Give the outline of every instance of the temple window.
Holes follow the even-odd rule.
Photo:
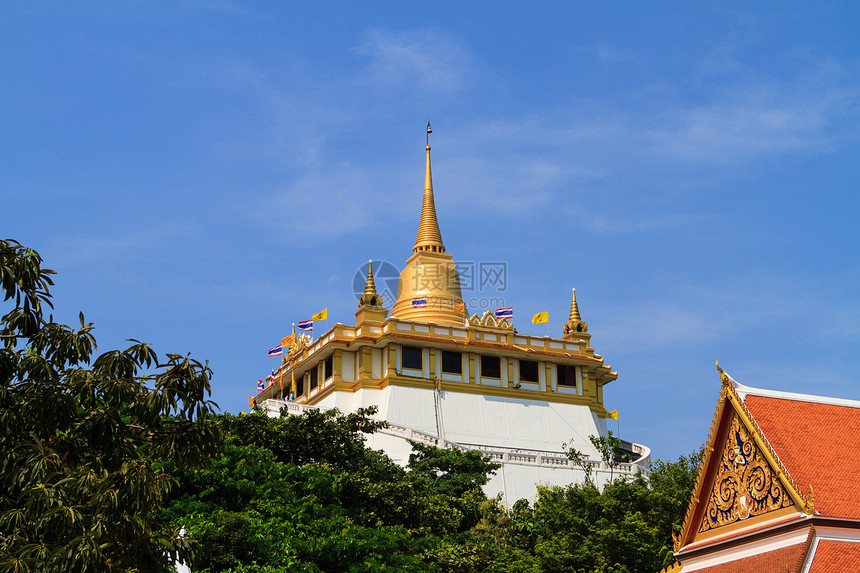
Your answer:
[[[328,379],[332,378],[333,374],[333,358],[334,357],[330,356],[324,360],[324,380],[328,380]]]
[[[403,346],[401,350],[401,366],[408,369],[421,370],[423,369],[423,356],[422,349],[418,347]]]
[[[309,370],[309,386],[310,390],[316,389],[318,378],[318,368],[315,366]]]
[[[562,386],[575,387],[577,386],[576,373],[575,366],[558,364],[557,367],[557,377],[558,385]]]
[[[498,379],[501,378],[500,358],[496,356],[484,356],[482,355],[480,359],[481,365],[481,378],[494,378]]]
[[[539,370],[537,361],[521,360],[519,362],[519,380],[526,382],[539,382]]]
[[[441,359],[442,365],[442,372],[450,374],[462,374],[462,356],[460,352],[448,351],[443,350]]]

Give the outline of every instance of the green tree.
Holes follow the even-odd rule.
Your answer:
[[[601,491],[592,483],[579,484],[566,487],[539,488],[538,498],[533,509],[533,527],[534,553],[540,571],[591,571],[621,573],[625,572],[656,571],[673,563],[672,546],[672,532],[680,530],[696,478],[701,452],[688,456],[683,456],[676,462],[654,461],[650,476],[639,474],[631,478],[611,480]]]
[[[87,571],[167,571],[175,558],[189,558],[189,543],[158,514],[175,480],[160,468],[165,461],[181,467],[191,467],[212,453],[218,443],[216,430],[208,421],[215,404],[208,399],[211,371],[206,364],[174,353],[161,359],[147,344],[132,339],[129,348],[92,355],[97,348],[92,325],[79,315],[80,327],[73,328],[55,322],[44,310],[52,307],[50,291],[54,271],[43,268],[39,254],[9,239],[0,241],[0,285],[8,311],[0,319],[0,561],[0,571],[68,572]]]
[[[613,435],[611,431],[608,431],[607,436],[600,436],[590,435],[589,438],[591,442],[600,455],[603,462],[610,470],[610,482],[614,480],[614,469],[627,460],[627,455],[621,447],[621,440]],[[587,455],[571,445],[563,442],[562,446],[568,458],[581,468],[585,473],[585,482],[590,484],[593,483],[593,466],[588,460]]]
[[[408,467],[411,472],[426,479],[439,493],[453,497],[459,497],[470,491],[478,490],[489,481],[490,477],[502,464],[489,461],[488,457],[475,450],[463,451],[452,446],[444,449],[410,440],[413,451],[410,455]]]
[[[184,524],[197,545],[194,571],[480,571],[492,561],[492,547],[467,532],[480,519],[480,504],[487,501],[480,488],[495,466],[478,453],[420,447],[409,472],[364,444],[364,435],[385,425],[370,418],[375,409],[364,409],[352,414],[311,410],[300,416],[268,417],[261,412],[236,416],[223,415],[216,418],[225,435],[225,446],[208,467],[191,470],[175,470],[180,483],[165,515],[176,525]]]

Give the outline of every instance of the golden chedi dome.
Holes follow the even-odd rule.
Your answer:
[[[426,146],[426,170],[423,203],[419,227],[412,255],[407,261],[406,266],[400,275],[397,298],[392,311],[391,316],[399,319],[448,325],[462,326],[467,316],[466,310],[461,291],[460,278],[451,254],[446,254],[436,216],[430,162],[430,145]],[[428,123],[428,134],[431,129]]]

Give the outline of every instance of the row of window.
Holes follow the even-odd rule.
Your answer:
[[[401,366],[408,369],[423,370],[423,349],[419,347],[401,346]],[[462,353],[454,351],[442,350],[441,363],[442,372],[448,374],[462,375]],[[492,378],[497,379],[501,378],[501,361],[499,356],[480,355],[480,373],[482,378]],[[539,383],[539,362],[519,359],[519,381]],[[576,375],[575,366],[556,364],[558,385],[576,387]]]
[[[327,380],[333,376],[333,357],[331,355],[322,362],[323,368],[323,380]],[[313,390],[318,386],[319,372],[318,367],[314,367],[309,370],[308,382],[309,386],[309,390]],[[295,380],[296,382],[296,395],[299,396],[304,394],[304,377],[302,376]]]

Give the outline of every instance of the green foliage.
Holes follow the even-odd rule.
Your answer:
[[[606,436],[600,436],[590,435],[589,438],[591,442],[600,455],[603,462],[610,470],[610,481],[614,480],[614,469],[627,460],[627,454],[621,449],[621,440],[613,435],[611,431],[608,431]],[[589,484],[593,484],[593,466],[589,463],[586,455],[574,447],[563,443],[562,445],[568,458],[576,465],[583,469],[585,473],[585,482]]]
[[[194,571],[374,571],[411,571],[474,570],[451,565],[453,551],[467,554],[459,560],[473,563],[470,551],[484,556],[486,552],[460,535],[479,519],[479,505],[487,499],[479,489],[495,466],[476,453],[423,447],[415,459],[416,468],[407,472],[380,453],[366,448],[363,435],[384,425],[371,419],[373,408],[346,415],[333,411],[309,411],[302,415],[272,419],[259,412],[240,416],[224,415],[215,417],[225,437],[225,447],[209,466],[192,471],[172,468],[181,482],[165,515],[176,525],[185,525],[195,545]]]
[[[534,509],[534,554],[540,571],[585,571],[618,572],[658,571],[674,562],[672,554],[672,532],[680,530],[697,473],[700,453],[682,457],[676,462],[655,461],[651,476],[646,477],[640,474],[630,479],[617,479],[606,485],[601,493],[591,482],[563,488],[541,488]]]
[[[471,490],[476,490],[488,482],[490,477],[502,464],[490,462],[488,458],[477,451],[462,451],[453,447],[443,449],[409,440],[414,452],[410,456],[408,468],[416,475],[427,479],[439,493],[454,497],[459,497]]]
[[[175,557],[188,556],[189,545],[158,514],[175,480],[159,468],[167,461],[177,467],[190,467],[213,453],[219,437],[208,419],[215,405],[208,399],[211,371],[206,364],[175,354],[167,354],[164,361],[146,344],[132,339],[130,347],[93,356],[96,346],[92,325],[79,315],[80,326],[73,329],[44,316],[44,309],[51,306],[52,271],[42,268],[39,254],[12,241],[0,241],[0,281],[5,303],[13,305],[0,320],[0,566],[0,571],[74,572],[79,571],[166,571]]]

